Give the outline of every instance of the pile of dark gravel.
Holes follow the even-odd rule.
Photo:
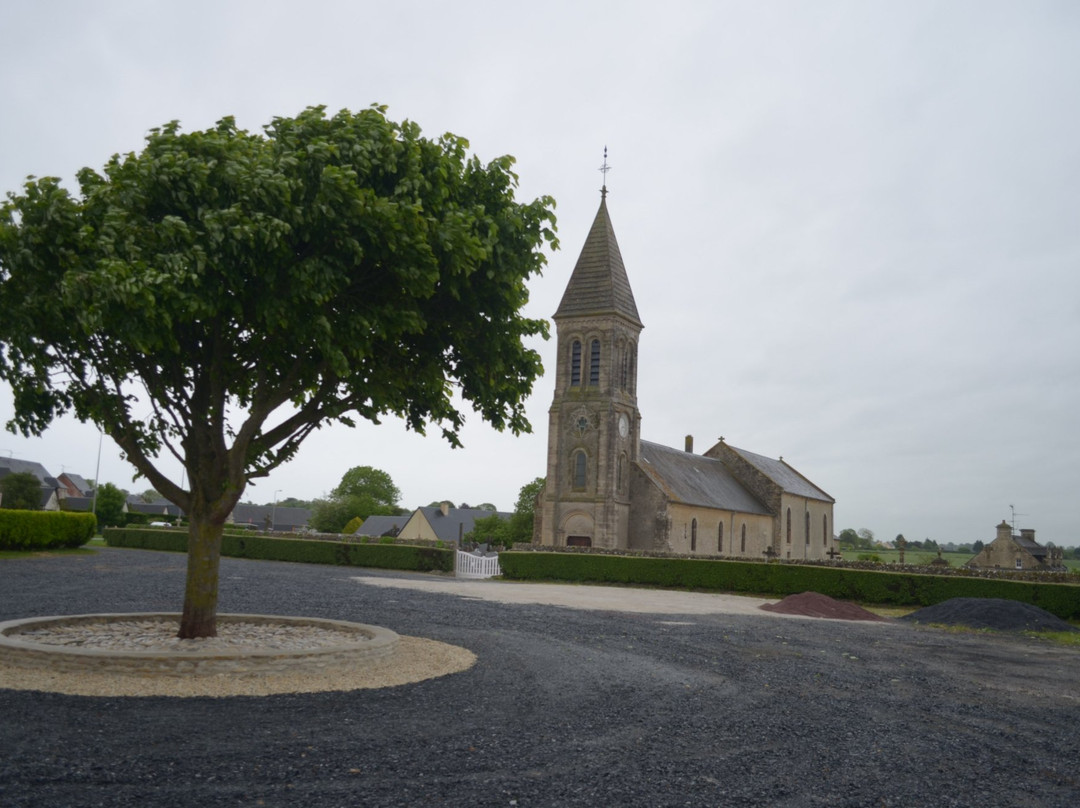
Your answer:
[[[899,619],[915,623],[948,625],[1003,631],[1075,631],[1079,630],[1060,618],[1034,605],[1006,599],[982,598],[955,598],[927,607]]]

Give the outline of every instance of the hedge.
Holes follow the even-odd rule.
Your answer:
[[[510,551],[498,555],[504,578],[523,580],[546,580],[643,585],[782,596],[811,591],[839,599],[904,606],[927,606],[956,597],[1002,598],[1033,604],[1064,619],[1080,619],[1080,585],[845,569],[835,567],[712,560],[657,558],[559,553]]]
[[[94,514],[56,511],[38,511],[7,509],[0,509],[0,550],[11,550],[22,551],[80,547],[93,537],[98,523]]]
[[[452,572],[454,568],[454,550],[406,545],[363,544],[303,539],[286,539],[247,534],[224,534],[222,540],[222,555],[230,557],[417,571],[435,571]],[[188,533],[164,529],[109,528],[102,532],[108,546],[187,552]]]

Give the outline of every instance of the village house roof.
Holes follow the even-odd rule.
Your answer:
[[[54,489],[59,486],[57,479],[50,474],[42,464],[36,462],[20,460],[12,458],[0,458],[0,472],[7,468],[7,473],[0,474],[0,477],[17,473],[30,473],[38,478],[42,485]]]
[[[738,482],[724,463],[715,459],[641,440],[639,466],[672,502],[746,513],[768,515],[770,511]]]
[[[607,211],[606,190],[598,211],[557,310],[553,318],[617,314],[629,320],[638,327],[642,326],[617,242]]]
[[[254,525],[261,529],[269,525],[276,531],[290,532],[306,527],[311,515],[310,509],[297,507],[242,504],[236,504],[231,515],[232,524],[249,524]]]
[[[419,514],[425,519],[439,540],[449,542],[455,542],[473,530],[476,520],[496,515],[505,520],[509,519],[513,514],[508,513],[469,508],[448,508],[445,514],[440,506],[426,506],[417,509],[412,516]]]
[[[397,535],[411,517],[411,513],[402,515],[370,515],[352,535],[376,537],[390,535]]]

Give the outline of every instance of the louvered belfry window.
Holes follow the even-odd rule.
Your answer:
[[[600,340],[593,340],[590,349],[590,373],[589,382],[590,386],[595,386],[599,385],[600,369]]]
[[[572,344],[571,355],[571,386],[579,386],[581,382],[581,374],[582,346],[580,341],[575,340]]]

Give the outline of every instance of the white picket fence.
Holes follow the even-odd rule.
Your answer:
[[[455,574],[460,578],[482,579],[502,575],[497,555],[486,556],[458,550]]]

